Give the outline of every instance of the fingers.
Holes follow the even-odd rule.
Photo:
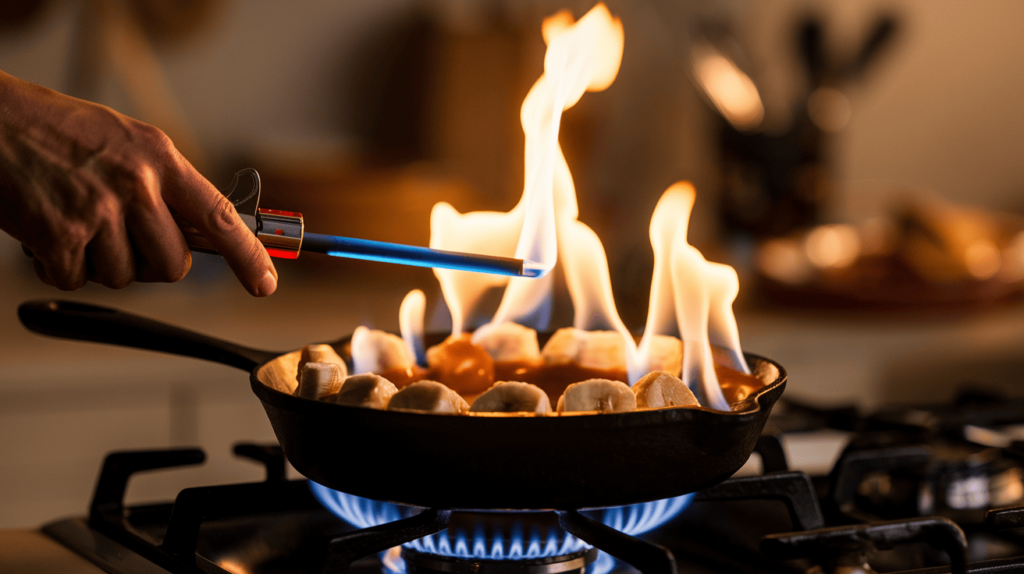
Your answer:
[[[45,283],[62,290],[71,291],[84,287],[88,280],[85,257],[85,248],[77,248],[77,249],[49,250],[43,254],[36,252],[33,261],[34,268],[38,277]]]
[[[19,233],[11,233],[23,241],[41,280],[62,289],[78,289],[90,279],[116,289],[134,281],[178,281],[189,271],[192,253],[170,213],[174,211],[201,233],[211,246],[221,254],[245,288],[254,295],[267,296],[276,290],[278,276],[271,259],[252,231],[245,226],[230,202],[183,158],[163,132],[105,109],[89,108],[87,113],[63,136],[72,143],[71,150],[88,150],[86,160],[70,162],[76,167],[70,170],[66,162],[53,162],[51,156],[62,157],[63,147],[43,158],[51,169],[24,190],[22,216],[16,221]],[[38,223],[25,223],[26,216],[35,214]]]
[[[190,268],[191,254],[165,205],[159,202],[146,207],[138,205],[132,209],[133,215],[124,219],[112,218],[99,230],[84,249],[84,254],[75,254],[73,249],[65,249],[59,254],[49,250],[39,251],[40,256],[23,243],[22,250],[32,260],[36,273],[43,282],[67,290],[73,290],[84,286],[79,268],[84,268],[86,279],[120,290],[136,280],[144,282],[173,282],[182,279]]]
[[[166,202],[201,233],[227,262],[244,287],[254,296],[268,296],[276,290],[278,275],[268,254],[253,232],[245,226],[230,202],[211,184],[183,159],[176,178],[164,186],[163,193]]]
[[[33,262],[32,260],[34,270],[38,278],[44,283],[53,287],[54,283],[50,280],[45,268],[42,264],[38,259],[33,258]]]
[[[133,252],[123,220],[118,219],[111,222],[99,231],[86,248],[86,258],[88,275],[89,279],[111,288],[120,289],[125,287],[135,280],[136,272]]]
[[[33,267],[40,280],[47,284],[63,290],[76,290],[85,286],[89,280],[117,289],[125,287],[135,279],[135,266],[132,248],[123,224],[120,220],[115,220],[112,224],[103,228],[83,247],[70,244],[51,249],[39,249],[33,250],[23,244],[22,251],[33,260]]]
[[[143,282],[174,282],[183,278],[191,267],[191,253],[185,241],[162,198],[155,193],[147,197],[147,201],[140,201],[130,207],[126,219],[126,225],[137,255],[136,279]]]

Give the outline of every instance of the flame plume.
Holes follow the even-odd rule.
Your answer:
[[[575,104],[585,92],[603,90],[613,83],[622,60],[623,26],[601,3],[577,21],[566,11],[544,20],[543,33],[547,47],[543,72],[523,102],[520,117],[525,135],[525,184],[521,199],[511,211],[460,213],[448,203],[436,203],[431,214],[431,248],[520,257],[550,270],[560,263],[574,308],[574,326],[578,329],[606,329],[618,332],[624,341],[625,363],[630,381],[634,383],[655,367],[655,336],[680,335],[684,344],[681,378],[702,397],[702,405],[721,410],[730,410],[717,381],[714,358],[733,369],[750,373],[742,355],[732,306],[739,289],[737,274],[730,266],[709,262],[687,242],[688,223],[695,200],[695,189],[687,182],[676,183],[665,192],[652,215],[649,234],[655,257],[649,309],[643,337],[638,346],[616,310],[605,249],[595,232],[580,220],[574,181],[557,139],[562,112]],[[540,279],[516,278],[434,269],[452,317],[452,334],[457,335],[472,327],[473,315],[489,289],[504,288],[503,297],[489,324],[495,325],[511,321],[546,330],[554,281],[550,273]],[[400,320],[407,345],[421,358],[423,306],[422,294],[411,293],[403,303]]]
[[[425,344],[423,335],[426,301],[424,292],[418,289],[414,289],[409,292],[402,301],[399,311],[399,317],[400,331],[404,342],[419,365],[426,362]]]
[[[695,200],[695,190],[689,182],[678,182],[666,190],[656,207],[650,225],[650,237],[655,257],[648,317],[635,364],[630,365],[630,380],[635,381],[649,370],[647,363],[652,339],[656,335],[680,335],[684,342],[682,381],[692,388],[699,386],[704,398],[703,404],[721,410],[729,409],[719,386],[712,356],[712,343],[724,348],[729,367],[750,374],[743,358],[732,306],[739,289],[738,278],[734,269],[726,265],[706,261],[699,251],[687,243],[688,223]]]
[[[514,250],[514,257],[535,262],[549,271],[556,265],[559,247],[556,220],[577,218],[575,196],[570,174],[557,140],[562,112],[576,103],[585,91],[603,90],[613,82],[620,64],[624,37],[621,21],[613,17],[603,4],[599,4],[574,24],[569,12],[561,12],[545,20],[543,31],[548,47],[545,57],[544,72],[531,89],[521,108],[521,121],[526,138],[525,185],[521,201],[508,213],[484,212],[460,214],[447,203],[436,204],[431,215],[431,248],[460,249],[495,255],[506,255]],[[484,277],[460,271],[434,270],[453,318],[453,335],[467,328],[470,315],[488,289],[508,285],[494,323],[527,317],[549,298],[551,287],[550,279],[539,282],[523,278]],[[560,190],[558,202],[555,197],[556,184]]]

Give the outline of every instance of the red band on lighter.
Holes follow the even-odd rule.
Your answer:
[[[302,217],[301,213],[273,209],[259,208],[258,210],[260,214],[280,215],[285,216],[301,218]]]
[[[300,253],[297,251],[284,250],[270,247],[266,247],[267,252],[271,257],[285,259],[297,259]]]

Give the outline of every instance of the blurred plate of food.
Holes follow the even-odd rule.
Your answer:
[[[782,305],[827,308],[926,309],[955,309],[985,305],[1017,298],[1024,292],[1024,217],[957,204],[926,192],[910,192],[887,214],[852,224],[826,224],[783,237],[764,240],[757,248],[755,263],[760,292],[771,302]]]

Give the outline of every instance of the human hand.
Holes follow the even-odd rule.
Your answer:
[[[191,266],[191,253],[172,215],[171,210],[202,233],[227,262],[245,288],[254,296],[269,296],[277,287],[277,272],[267,252],[241,220],[230,202],[177,151],[164,132],[103,106],[79,100],[0,72],[0,228],[22,243],[42,281],[64,290],[75,290],[92,280],[112,288],[122,288],[133,282],[174,282],[183,278]]]

